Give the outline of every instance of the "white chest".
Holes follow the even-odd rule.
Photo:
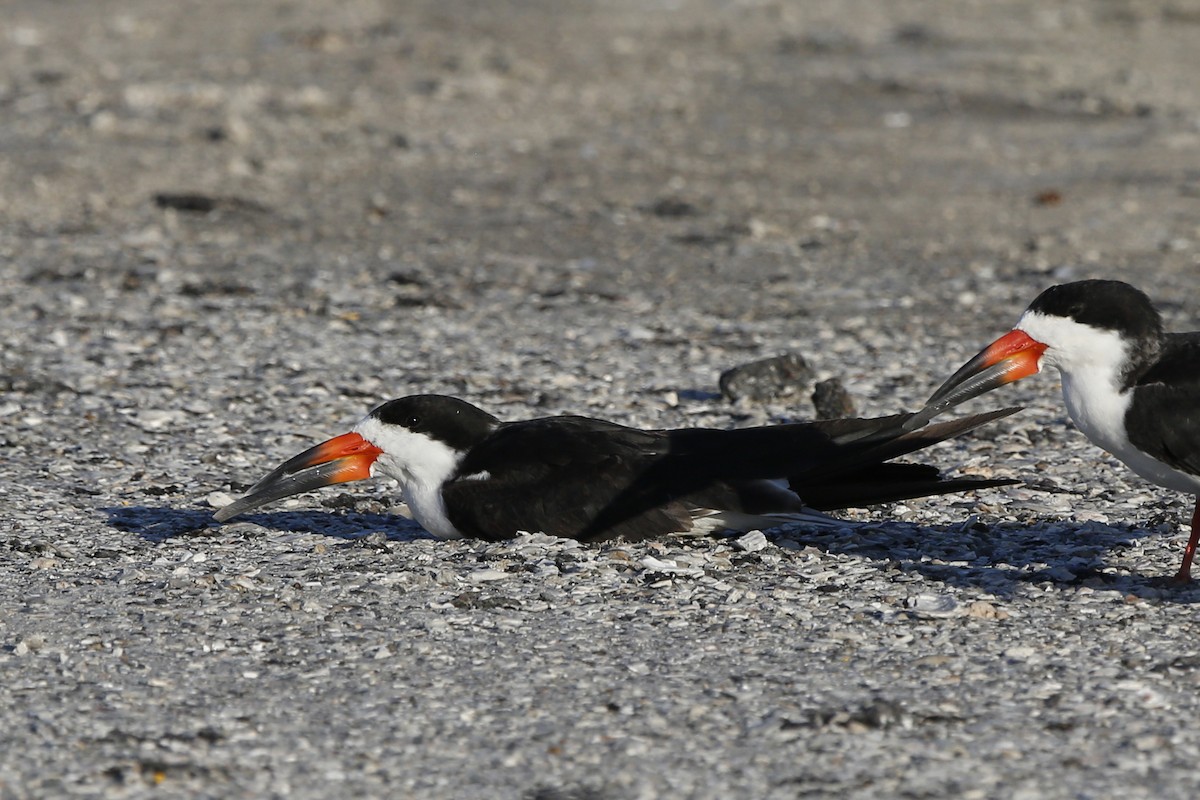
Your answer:
[[[1124,418],[1132,397],[1130,392],[1119,392],[1113,382],[1081,379],[1065,371],[1062,375],[1063,396],[1069,415],[1079,429],[1094,443],[1116,454],[1130,447],[1124,428]]]
[[[455,528],[449,519],[440,484],[436,485],[411,480],[406,482],[401,480],[402,495],[414,518],[428,532],[440,539],[452,539],[463,538],[462,533]]]
[[[1133,391],[1118,392],[1114,386],[1101,386],[1089,385],[1063,373],[1063,393],[1068,412],[1075,424],[1090,441],[1110,452],[1138,475],[1154,483],[1174,490],[1192,493],[1200,493],[1200,477],[1177,470],[1149,456],[1134,446],[1129,440],[1124,428],[1124,417],[1133,398]]]

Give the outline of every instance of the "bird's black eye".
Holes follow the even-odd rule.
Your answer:
[[[411,430],[416,430],[421,423],[421,418],[415,415],[410,415],[405,419],[404,426]]]

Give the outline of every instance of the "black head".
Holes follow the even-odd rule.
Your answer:
[[[1122,281],[1093,279],[1058,285],[1048,288],[1031,303],[1028,310],[1050,316],[1063,317],[1094,328],[1112,331],[1131,341],[1157,344],[1162,337],[1162,319],[1145,293]]]
[[[498,419],[469,403],[454,397],[430,394],[409,396],[388,401],[373,409],[368,415],[387,425],[399,426],[416,433],[421,433],[444,443],[457,450],[464,451],[481,441],[500,424]]]

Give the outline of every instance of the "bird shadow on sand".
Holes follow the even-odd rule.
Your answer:
[[[926,527],[908,523],[870,523],[856,526],[854,533],[794,530],[780,536],[830,552],[873,558],[880,569],[897,569],[961,588],[979,589],[1003,597],[1040,585],[1048,589],[1067,590],[1083,587],[1098,591],[1182,604],[1200,604],[1200,582],[1180,586],[1169,583],[1174,574],[1131,574],[1107,570],[1107,555],[1135,546],[1139,539],[1161,537],[1168,541],[1180,536],[1176,527],[1167,525],[1152,528],[1127,524],[1103,524],[1048,521],[1029,525],[1003,523],[981,530],[968,530],[963,525]]]
[[[219,523],[212,519],[212,510],[163,507],[129,506],[103,508],[109,526],[136,535],[149,542],[158,543],[177,537],[215,536],[224,533],[246,533],[264,530],[297,533],[309,533],[354,541],[380,532],[390,541],[410,541],[432,537],[413,521],[394,515],[357,512],[337,513],[325,511],[291,511],[248,514],[232,522]]]
[[[1070,590],[1078,587],[1179,604],[1200,603],[1200,583],[1180,587],[1168,584],[1169,575],[1136,575],[1104,571],[1104,554],[1128,548],[1138,540],[1150,536],[1168,537],[1177,532],[1136,526],[1058,523],[1027,526],[1003,524],[981,532],[958,526],[923,527],[916,524],[886,522],[855,524],[849,531],[797,530],[769,534],[770,539],[814,547],[829,553],[868,557],[881,569],[898,569],[958,588],[983,590],[1002,598],[1041,584],[1048,589]],[[415,522],[395,515],[348,511],[284,511],[249,514],[233,522],[217,523],[208,509],[130,506],[103,508],[109,527],[135,534],[147,542],[161,543],[174,538],[227,535],[261,535],[263,531],[314,534],[352,542],[381,533],[390,541],[405,542],[433,538]],[[993,552],[981,558],[975,552],[982,540]],[[681,539],[695,547],[704,547],[708,539]],[[824,591],[852,588],[838,586],[836,579]]]

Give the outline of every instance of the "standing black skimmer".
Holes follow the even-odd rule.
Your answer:
[[[388,401],[371,411],[351,432],[326,441],[285,462],[252,487],[244,497],[220,509],[214,517],[221,522],[272,501],[322,486],[384,475],[399,481],[404,499],[416,521],[437,538],[505,539],[524,531],[592,541],[620,538],[636,540],[673,532],[742,531],[775,527],[795,521],[833,522],[817,512],[1008,484],[1013,481],[970,478],[943,479],[936,468],[920,464],[884,463],[1017,411],[1011,408],[911,430],[914,414],[902,414],[874,419],[843,419],[729,430],[698,429],[640,430],[581,416],[561,416],[506,423],[462,400],[441,395],[416,395]]]
[[[1057,367],[1061,375],[1064,400],[1071,419],[1091,441],[1116,456],[1140,476],[1158,485],[1195,495],[1200,494],[1200,332],[1163,334],[1161,318],[1146,295],[1123,281],[1087,280],[1049,287],[1030,304],[1010,333],[1002,336],[964,365],[930,399],[930,408],[937,413],[987,391],[1039,372],[1045,366]],[[1187,584],[1200,533],[1200,496],[1191,520],[1191,535],[1174,582]]]

